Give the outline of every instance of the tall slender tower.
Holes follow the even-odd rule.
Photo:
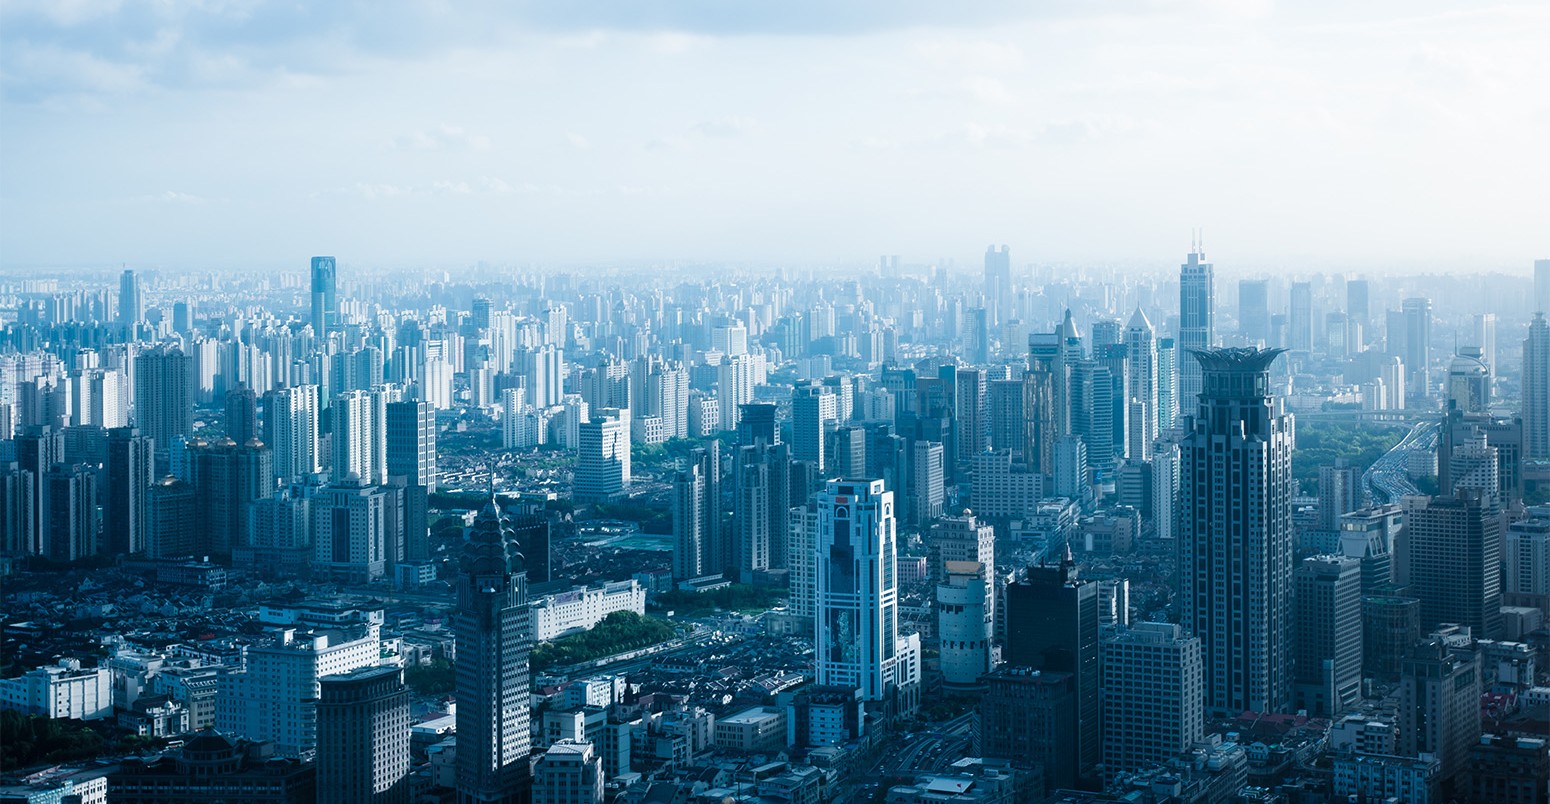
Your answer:
[[[1546,321],[1544,311],[1535,315],[1523,347],[1524,362],[1522,380],[1522,415],[1524,430],[1524,457],[1535,459],[1550,459],[1550,325]],[[1542,261],[1549,265],[1550,261]]]
[[[1202,366],[1188,355],[1192,352],[1209,349],[1215,344],[1214,325],[1215,300],[1214,295],[1214,270],[1212,264],[1205,261],[1204,247],[1197,243],[1180,270],[1180,321],[1177,342],[1179,352],[1178,363],[1178,410],[1181,416],[1194,410],[1202,387]]]
[[[1128,364],[1130,401],[1139,402],[1140,421],[1132,420],[1126,436],[1129,440],[1127,452],[1132,459],[1149,460],[1158,434],[1158,359],[1153,326],[1138,306],[1128,324],[1124,334]]]
[[[993,245],[987,248],[984,261],[984,291],[986,299],[985,307],[994,324],[1004,324],[1011,316],[1011,312],[1014,308],[1011,287],[1011,267],[1009,247],[1003,244],[998,248]]]
[[[1270,366],[1283,349],[1231,348],[1196,352],[1194,362],[1201,368],[1203,385],[1196,415],[1186,418],[1181,453],[1181,510],[1178,520],[1178,595],[1182,604],[1181,623],[1202,639],[1206,670],[1206,706],[1212,714],[1283,711],[1290,702],[1290,618],[1292,599],[1293,543],[1291,523],[1293,420],[1270,390]]]
[[[493,494],[477,517],[460,559],[455,624],[457,659],[456,665],[458,796],[459,804],[525,804],[529,787],[529,719],[531,626],[525,560],[518,548],[509,519],[502,513]]]
[[[710,449],[698,448],[691,451],[686,464],[676,473],[673,490],[673,531],[674,537],[673,576],[677,581],[724,573],[730,564],[721,538],[719,442]]]
[[[325,333],[338,327],[337,286],[336,263],[333,256],[318,256],[312,258],[310,276],[312,323],[315,337],[323,337]]]

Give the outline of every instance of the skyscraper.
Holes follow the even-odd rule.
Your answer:
[[[1550,259],[1536,259],[1534,266],[1534,298],[1535,308],[1534,312],[1550,314]]]
[[[1011,318],[1014,307],[1012,292],[1010,254],[1008,246],[1002,245],[998,248],[993,245],[987,248],[984,260],[984,292],[986,300],[985,308],[993,313],[993,323],[998,325],[1004,323]]]
[[[1550,459],[1550,327],[1545,318],[1546,312],[1538,312],[1532,322],[1523,346],[1522,405],[1521,415],[1524,429],[1524,457],[1541,460]],[[1550,260],[1543,260],[1538,263],[1545,266],[1544,273],[1550,273]],[[1550,285],[1550,276],[1543,284]]]
[[[1128,324],[1124,334],[1127,359],[1129,400],[1139,403],[1139,420],[1133,417],[1128,431],[1125,435],[1128,441],[1126,453],[1134,460],[1149,460],[1158,434],[1158,378],[1157,353],[1153,326],[1138,306]]]
[[[794,388],[792,399],[792,455],[793,459],[813,462],[821,476],[826,472],[826,443],[828,432],[836,423],[838,414],[836,397],[831,388],[815,381]]]
[[[1178,382],[1178,352],[1176,339],[1170,338],[1158,338],[1157,343],[1157,408],[1158,430],[1159,434],[1172,429],[1177,425],[1180,409]]]
[[[190,438],[193,434],[194,380],[192,359],[174,344],[140,352],[135,359],[135,425],[152,440],[159,463],[166,461],[169,448],[175,437]]]
[[[676,474],[673,486],[673,576],[677,581],[724,573],[728,570],[729,556],[725,554],[721,532],[719,446],[710,449],[698,448],[691,451],[686,463]]]
[[[1497,638],[1502,627],[1500,574],[1501,526],[1494,494],[1471,488],[1459,488],[1452,497],[1408,497],[1404,499],[1406,550],[1410,593],[1421,600],[1421,625],[1428,630],[1446,622],[1469,626],[1477,638]]]
[[[403,671],[396,667],[364,667],[345,673],[319,678],[320,697],[317,706],[318,759],[318,804],[407,804],[411,795],[409,781],[411,724],[408,689],[403,685]]]
[[[1178,392],[1177,409],[1181,415],[1194,410],[1202,387],[1202,370],[1199,364],[1190,357],[1190,353],[1209,349],[1215,344],[1214,321],[1215,306],[1213,265],[1205,261],[1204,249],[1197,245],[1180,269],[1180,321],[1177,340],[1178,356]]]
[[[1291,286],[1288,321],[1289,325],[1289,346],[1292,351],[1311,351],[1313,346],[1314,326],[1312,308],[1312,288],[1310,282],[1293,282]]]
[[[1269,285],[1268,280],[1239,280],[1239,334],[1251,344],[1267,342],[1270,336]]]
[[[816,678],[819,685],[860,689],[864,701],[889,702],[899,694],[901,653],[897,625],[896,519],[893,494],[881,480],[833,480],[817,495],[818,529],[815,583],[816,606],[815,621]]]
[[[386,394],[379,391],[363,391],[355,390],[336,395],[330,408],[332,419],[331,450],[332,454],[331,477],[334,482],[340,482],[353,475],[366,485],[380,485],[386,482]]]
[[[578,461],[574,476],[574,498],[579,502],[607,501],[623,495],[631,481],[631,450],[628,421],[627,409],[594,409],[592,418],[578,426],[579,443]]]
[[[1314,715],[1328,717],[1339,713],[1357,701],[1361,692],[1363,649],[1361,566],[1359,559],[1329,555],[1305,558],[1294,573],[1295,599],[1293,671],[1296,706]]]
[[[319,442],[319,388],[315,385],[295,385],[268,392],[264,398],[263,425],[263,441],[274,450],[273,466],[276,478],[282,484],[289,484],[318,472],[320,468]]]
[[[133,269],[124,269],[120,277],[120,284],[118,306],[118,321],[126,327],[133,327],[139,324],[144,318],[145,310],[141,284],[138,276]]]
[[[1432,304],[1429,298],[1410,298],[1403,301],[1404,342],[1401,357],[1407,371],[1406,386],[1411,406],[1415,406],[1430,398],[1432,393],[1430,357]]]
[[[454,624],[457,650],[456,676],[458,752],[457,786],[459,804],[524,804],[529,790],[529,710],[532,627],[528,605],[525,562],[507,520],[493,495],[477,517],[460,559]]]
[[[1445,784],[1466,769],[1469,747],[1478,740],[1481,732],[1480,694],[1482,689],[1480,658],[1474,650],[1449,644],[1449,639],[1435,634],[1424,642],[1415,645],[1402,663],[1397,753],[1410,756],[1426,753],[1435,755],[1440,762],[1439,775]]]
[[[1060,565],[1028,567],[1025,580],[1005,586],[1007,632],[1003,655],[1006,665],[1067,675],[1075,703],[1075,717],[1062,725],[1066,730],[1063,740],[1076,747],[1071,756],[1073,767],[1052,771],[1073,779],[1091,779],[1101,759],[1101,672],[1100,663],[1098,585],[1079,578],[1068,548]]]
[[[146,548],[147,506],[147,493],[153,481],[153,450],[150,440],[131,427],[109,429],[107,445],[108,452],[105,470],[106,493],[103,511],[104,545],[109,555],[124,556],[144,552]]]
[[[249,386],[243,384],[227,392],[225,401],[226,431],[227,436],[237,443],[242,444],[260,436],[258,417],[257,395]]]
[[[312,323],[314,337],[321,338],[338,326],[338,319],[336,262],[333,256],[317,256],[312,258],[310,276]]]
[[[1133,771],[1164,763],[1204,738],[1203,669],[1200,640],[1173,623],[1146,622],[1118,631],[1102,640],[1103,700],[1103,761],[1106,772]]]
[[[788,445],[760,443],[737,448],[733,464],[734,508],[731,558],[739,581],[754,584],[756,576],[770,569],[787,567],[786,532],[789,526],[790,459]]]
[[[428,402],[406,400],[386,403],[386,472],[389,477],[403,477],[409,485],[421,486],[432,492],[437,489],[437,434],[434,411]]]
[[[1372,323],[1370,311],[1370,286],[1368,280],[1362,279],[1352,279],[1346,283],[1346,311],[1351,320],[1358,322],[1365,329],[1370,329]]]
[[[1206,706],[1215,714],[1283,711],[1290,702],[1290,624],[1293,562],[1291,450],[1293,420],[1270,390],[1270,366],[1282,350],[1212,349],[1194,355],[1204,380],[1196,415],[1186,418],[1181,458],[1181,511],[1178,521],[1178,597],[1181,602],[1181,623],[1202,639],[1206,666]]]

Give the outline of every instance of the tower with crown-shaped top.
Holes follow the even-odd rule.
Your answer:
[[[460,559],[455,616],[456,662],[458,801],[462,804],[524,804],[529,800],[530,780],[529,753],[530,654],[532,639],[525,561],[518,548],[511,522],[502,512],[493,492],[476,518]]]

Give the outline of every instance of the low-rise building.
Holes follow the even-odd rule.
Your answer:
[[[62,659],[57,664],[36,668],[16,678],[0,680],[0,708],[57,719],[96,720],[113,715],[112,672],[106,667],[83,668],[79,659]]]

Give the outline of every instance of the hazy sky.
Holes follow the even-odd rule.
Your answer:
[[[975,263],[988,242],[1011,243],[1015,260],[1176,264],[1198,225],[1216,262],[1267,267],[1488,267],[1527,272],[1533,258],[1550,256],[1550,3],[1330,2],[1323,0],[1058,0],[973,3],[905,0],[437,2],[406,0],[5,0],[0,3],[0,269],[14,275],[40,266],[125,263],[148,266],[304,265],[307,255],[330,252],[348,263],[391,265],[635,260],[868,261],[883,253]]]

